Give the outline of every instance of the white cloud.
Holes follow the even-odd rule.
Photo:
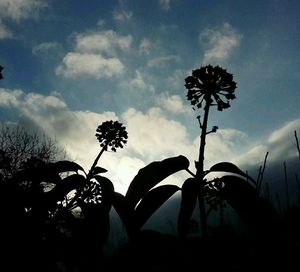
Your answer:
[[[184,85],[185,83],[184,78],[185,78],[190,74],[190,70],[177,69],[166,79],[167,81],[167,85],[170,90],[174,90],[182,92],[183,89],[184,91]]]
[[[25,19],[35,17],[37,16],[40,10],[48,6],[45,0],[1,0],[0,3],[0,39],[11,38],[13,35],[12,31],[5,26],[2,20],[12,20],[16,22],[19,22]]]
[[[20,102],[20,98],[23,94],[24,93],[20,90],[15,90],[11,91],[6,89],[1,88],[0,91],[0,106],[9,107],[16,107],[18,106]]]
[[[11,38],[13,37],[13,33],[8,29],[2,21],[0,17],[0,40],[3,39]]]
[[[159,5],[160,3],[161,8],[167,11],[170,9],[170,0],[159,0]]]
[[[128,10],[120,9],[121,10],[116,10],[113,12],[113,16],[114,20],[124,22],[122,21],[130,20],[132,18],[133,14],[133,12]]]
[[[9,107],[15,110],[24,117],[31,121],[35,126],[40,128],[48,135],[57,139],[60,144],[65,147],[67,152],[72,158],[77,160],[87,166],[92,159],[89,154],[96,155],[97,151],[97,139],[94,137],[97,126],[107,120],[116,120],[118,119],[115,113],[109,112],[98,113],[86,111],[71,111],[57,93],[54,93],[47,96],[36,93],[29,93],[27,94],[20,90],[0,89],[1,106]]]
[[[99,54],[87,53],[83,53],[69,52],[63,59],[63,64],[58,66],[56,70],[56,74],[65,76],[67,78],[76,78],[79,76],[84,76],[84,75],[93,77],[97,79],[104,78],[109,78],[115,75],[121,74],[124,70],[124,66],[121,61],[117,58],[105,58]]]
[[[247,168],[255,167],[259,168],[259,166],[263,164],[264,159],[265,155],[268,151],[268,147],[265,144],[261,143],[263,144],[258,144],[251,148],[249,150],[242,154],[237,155],[233,160],[233,162],[241,167],[243,167],[243,169],[248,170]]]
[[[32,48],[32,54],[36,56],[46,57],[49,58],[49,56],[55,56],[62,48],[60,44],[56,42],[46,42],[38,44]]]
[[[57,67],[56,72],[58,75],[62,75],[68,78],[75,78],[82,75],[85,76],[90,76],[98,79],[103,78],[107,78],[124,73],[125,67],[119,57],[119,53],[128,51],[130,49],[132,41],[132,36],[121,36],[111,30],[85,34],[77,34],[75,41],[75,46],[74,51],[66,54],[62,60],[62,64]]]
[[[126,51],[130,49],[132,41],[132,35],[122,36],[118,35],[115,31],[111,30],[105,30],[107,31],[95,32],[97,33],[80,34],[76,36],[76,51],[87,53],[93,53],[106,54],[110,56],[114,56],[117,50]]]
[[[130,156],[129,156],[125,154],[119,157],[117,156],[110,156],[110,161],[107,161],[107,163],[105,166],[109,171],[113,168],[113,172],[110,176],[111,180],[114,181],[118,181],[118,182],[115,186],[116,191],[125,194],[127,190],[128,186],[140,169],[146,166],[145,162],[138,158]],[[119,150],[118,152],[112,155],[118,155]]]
[[[233,161],[246,144],[250,144],[246,134],[238,130],[227,128],[229,129],[218,129],[216,133],[212,133],[207,135],[206,141],[205,158],[205,162],[206,168],[210,168],[214,164],[223,161]],[[199,137],[195,140],[199,147],[200,146]]]
[[[190,153],[190,146],[186,129],[181,123],[169,119],[165,116],[160,108],[151,108],[145,113],[138,111],[133,108],[129,108],[122,116],[127,126],[130,137],[127,148],[131,150],[136,154],[148,161],[154,159],[162,159],[163,157]]]
[[[153,85],[146,83],[146,81],[144,77],[140,71],[138,69],[135,74],[135,77],[131,79],[128,83],[127,87],[131,90],[136,91],[140,91],[138,92],[144,91],[152,93],[155,93],[155,89]]]
[[[294,136],[295,131],[300,131],[300,119],[297,119],[290,122],[279,128],[273,132],[267,137],[258,143],[249,143],[246,145],[251,147],[246,152],[235,157],[234,160],[236,163],[245,166],[256,166],[258,167],[263,164],[264,158],[267,152],[269,152],[268,158],[268,162],[273,163],[282,162],[289,159],[295,159],[299,156],[296,145],[296,140]]]
[[[279,129],[273,132],[268,139],[268,143],[271,155],[278,160],[278,159],[282,159],[282,154],[285,154],[285,158],[295,157],[298,153],[296,146],[296,141],[294,133],[296,131],[299,139],[300,129],[300,119],[296,119],[296,120],[289,122]]]
[[[184,104],[182,98],[178,95],[171,95],[168,93],[162,93],[160,94],[159,94],[156,100],[157,104],[162,108],[170,112],[178,114],[183,113],[189,113],[191,112],[191,108],[188,105]]]
[[[47,7],[47,3],[43,0],[1,0],[0,3],[0,17],[3,18],[9,18],[13,20],[18,21],[34,16],[36,16],[41,9]]]
[[[207,29],[203,31],[200,35],[200,42],[204,45],[205,51],[204,50],[203,64],[218,62],[222,62],[228,59],[233,50],[239,46],[242,36],[242,35],[235,30],[230,24],[224,23],[220,29]]]
[[[139,46],[139,54],[141,55],[145,54],[148,55],[150,54],[150,50],[152,45],[151,41],[148,39],[144,38],[141,42]]]
[[[160,67],[162,66],[167,62],[173,61],[178,62],[180,59],[180,57],[176,55],[170,55],[166,56],[163,56],[152,59],[147,63],[147,66],[152,67]]]

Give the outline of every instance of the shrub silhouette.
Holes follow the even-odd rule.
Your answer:
[[[29,167],[36,166],[63,159],[65,156],[64,150],[58,147],[57,142],[49,137],[44,136],[40,136],[36,133],[27,131],[25,128],[19,125],[12,126],[5,123],[0,123],[0,159],[1,163],[0,174],[3,178],[8,178],[18,171]]]

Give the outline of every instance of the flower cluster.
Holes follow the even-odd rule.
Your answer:
[[[234,92],[236,88],[236,83],[233,79],[233,75],[229,73],[224,69],[218,66],[214,67],[210,65],[192,71],[192,76],[188,76],[185,80],[186,83],[185,86],[188,90],[187,97],[191,102],[192,106],[196,106],[197,108],[201,108],[203,100],[209,103],[209,105],[216,105],[219,111],[230,107],[229,100],[236,99]]]
[[[101,147],[106,147],[106,151],[109,147],[112,151],[116,152],[117,147],[118,148],[123,148],[123,145],[127,143],[128,135],[126,128],[122,124],[117,121],[113,121],[109,120],[111,121],[106,121],[99,125],[96,131],[97,132],[95,136],[96,136],[99,142]]]
[[[80,193],[78,201],[87,204],[100,204],[102,201],[102,189],[100,184],[95,180],[90,180],[90,182],[86,183],[81,192],[80,190]]]

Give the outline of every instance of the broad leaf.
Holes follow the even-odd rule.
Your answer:
[[[193,212],[195,208],[196,202],[199,192],[199,185],[196,179],[194,178],[189,178],[183,183],[181,191],[182,191],[181,198],[181,205],[178,217],[178,233],[180,237],[185,237],[188,233],[190,224],[190,220]]]
[[[250,181],[255,185],[256,185],[256,181],[253,179],[248,175],[241,170],[235,165],[233,163],[227,162],[223,162],[213,165],[208,171],[208,173],[213,172],[226,172],[236,174],[242,176],[246,178]]]
[[[52,203],[64,199],[65,196],[70,192],[75,189],[77,189],[85,185],[86,180],[84,176],[78,174],[74,174],[66,177],[59,183],[50,191],[46,193],[45,194],[45,199],[46,199]]]
[[[263,199],[257,196],[256,189],[252,186],[245,180],[237,176],[225,176],[220,178],[220,181],[224,183],[224,187],[220,191],[220,196],[227,201],[230,206],[235,209],[235,210],[241,217],[245,219],[248,224],[253,228],[265,228],[269,226],[275,222],[277,214],[274,208],[270,203]]]
[[[119,216],[126,230],[129,237],[131,237],[135,235],[137,230],[133,220],[133,214],[134,210],[129,207],[127,199],[121,194],[117,192],[114,192],[112,198],[112,204],[115,210]]]
[[[137,206],[134,213],[135,223],[137,227],[137,228],[141,228],[146,222],[161,205],[166,201],[176,192],[181,189],[178,186],[174,185],[162,185],[151,190],[145,195]]]
[[[225,185],[220,191],[220,195],[239,213],[247,213],[251,209],[251,205],[256,201],[257,196],[255,188],[248,183],[247,181],[242,178],[237,176],[228,175],[221,177],[219,180]]]
[[[189,162],[187,158],[181,155],[179,156],[165,159],[165,160],[153,162],[141,169],[139,171],[132,181],[127,191],[126,196],[129,204],[133,209],[136,205],[147,192],[156,185],[170,175],[184,169],[187,169],[189,165]]]
[[[50,167],[52,171],[54,171],[58,173],[67,172],[73,171],[76,172],[80,170],[84,172],[84,169],[79,165],[77,163],[65,160],[61,161],[60,161],[53,163],[49,164],[49,168]]]
[[[95,175],[107,172],[107,170],[101,167],[97,166],[95,167],[94,168],[92,174]]]

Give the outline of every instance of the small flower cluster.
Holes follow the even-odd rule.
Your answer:
[[[123,148],[123,145],[127,143],[128,135],[128,134],[124,125],[123,127],[122,123],[119,123],[118,121],[114,121],[110,120],[111,121],[106,121],[99,125],[96,131],[97,132],[95,136],[96,136],[99,142],[101,147],[106,147],[106,151],[109,147],[112,151],[116,152],[117,147],[118,148]]]
[[[87,204],[100,204],[102,201],[102,189],[100,184],[95,180],[91,180],[90,182],[86,183],[82,191],[80,192],[79,201],[80,202]]]
[[[192,76],[188,76],[185,80],[186,83],[185,86],[188,90],[187,97],[191,102],[191,106],[195,106],[201,109],[203,100],[208,101],[212,105],[216,105],[219,111],[230,107],[229,100],[236,99],[234,92],[236,88],[236,83],[233,79],[233,75],[229,73],[224,69],[218,66],[214,67],[210,65],[192,71]],[[226,101],[222,100],[225,98]]]

